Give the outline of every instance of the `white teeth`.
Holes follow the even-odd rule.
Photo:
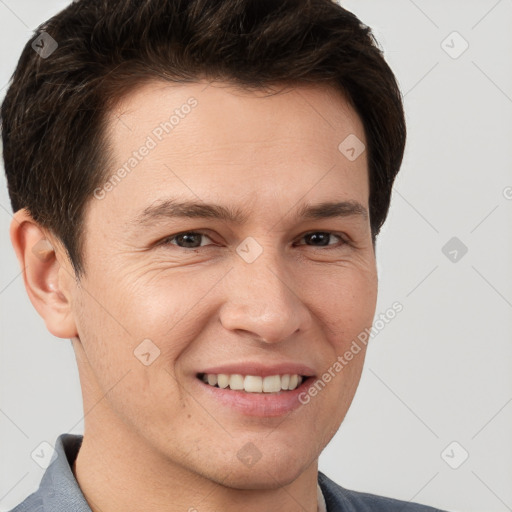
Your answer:
[[[261,393],[263,390],[263,381],[262,377],[258,376],[253,376],[249,375],[245,377],[244,382],[244,390],[248,392],[256,392]]]
[[[268,376],[263,379],[263,391],[266,392],[279,392],[281,389],[281,378],[278,374],[273,376]]]
[[[243,390],[244,388],[244,377],[240,374],[233,374],[232,376],[231,374],[229,381],[229,385],[230,389],[235,390]]]
[[[225,388],[229,386],[229,382],[230,380],[229,375],[223,374],[219,374],[217,378],[217,383],[220,388]]]
[[[212,386],[217,386],[222,389],[229,388],[233,390],[243,390],[250,393],[277,393],[283,390],[293,390],[302,384],[303,378],[297,374],[293,374],[275,375],[263,377],[259,376],[235,374],[230,375],[226,374],[203,374],[201,377],[204,382]]]

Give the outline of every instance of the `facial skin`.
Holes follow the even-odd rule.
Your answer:
[[[238,90],[228,84],[172,84],[157,82],[146,84],[125,98],[109,116],[112,174],[151,137],[159,143],[101,199],[90,199],[85,216],[85,276],[77,283],[60,244],[36,224],[24,210],[17,213],[10,230],[30,298],[54,336],[73,339],[84,399],[85,435],[75,468],[77,479],[93,511],[241,510],[316,511],[317,457],[339,427],[354,396],[364,361],[364,349],[308,403],[278,416],[252,416],[212,399],[196,376],[200,370],[230,363],[304,364],[319,378],[349,347],[358,334],[373,323],[377,293],[377,275],[369,218],[358,215],[337,218],[297,219],[300,206],[353,200],[368,210],[369,189],[366,152],[351,162],[337,148],[350,133],[366,143],[361,121],[339,92],[320,86],[300,86],[275,95]],[[145,208],[167,198],[217,204],[242,210],[248,219],[242,224],[207,218],[156,218],[141,226],[133,222]],[[192,96],[198,103],[160,142],[152,133]],[[151,364],[145,365],[133,354],[144,339],[150,339],[160,352]],[[252,237],[263,251],[252,263],[245,261],[236,250],[247,237]],[[262,457],[250,467],[236,455],[242,448],[254,445]],[[43,258],[31,250],[45,235],[56,250]],[[161,243],[165,238],[185,232],[205,233],[182,242]],[[331,232],[327,242],[304,235]]]

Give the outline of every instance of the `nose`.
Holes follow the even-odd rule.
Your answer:
[[[243,260],[237,261],[225,281],[226,299],[220,310],[220,321],[224,328],[251,337],[268,344],[273,344],[286,340],[299,331],[306,331],[310,327],[312,320],[311,313],[300,296],[301,291],[297,276],[288,269],[274,257],[268,256],[268,250],[266,256],[261,255],[254,263],[247,263]]]

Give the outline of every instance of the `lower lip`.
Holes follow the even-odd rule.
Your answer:
[[[299,395],[307,390],[314,377],[308,377],[295,390],[283,391],[276,393],[253,393],[211,386],[196,377],[195,379],[202,392],[206,394],[209,398],[215,400],[222,405],[229,407],[249,416],[262,417],[277,417],[285,415],[296,409],[302,405],[299,399]]]

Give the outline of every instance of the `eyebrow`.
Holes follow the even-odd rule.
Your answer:
[[[213,219],[236,224],[245,224],[249,217],[245,212],[236,207],[201,202],[187,201],[180,201],[173,199],[165,199],[158,201],[144,209],[131,223],[137,226],[146,226],[163,219],[176,218],[194,218]],[[366,221],[368,217],[368,210],[360,203],[353,200],[336,202],[328,201],[313,205],[307,204],[300,207],[296,215],[296,219],[314,219],[343,218],[358,217]]]

